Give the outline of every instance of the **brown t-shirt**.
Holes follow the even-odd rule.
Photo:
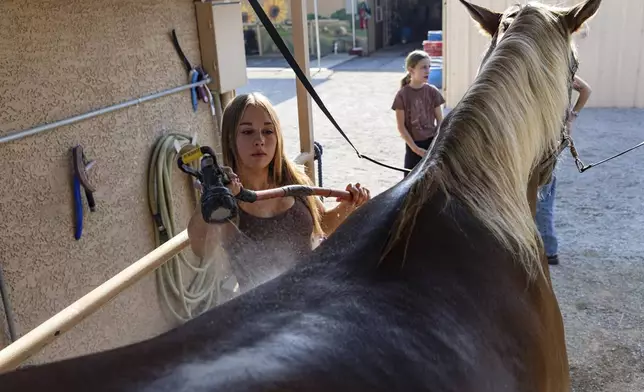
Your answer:
[[[398,91],[392,106],[392,110],[403,110],[405,114],[405,127],[410,133],[414,141],[421,141],[429,138],[435,136],[437,127],[435,113],[434,109],[439,106],[445,103],[443,96],[435,86],[429,84],[425,84],[420,88],[416,89],[407,84]]]
[[[312,252],[313,219],[310,211],[303,199],[296,197],[294,205],[286,211],[271,218],[264,218],[253,216],[239,208],[239,231],[225,247],[228,253],[231,268],[240,286],[240,291],[244,292],[279,275],[292,267],[303,257]]]

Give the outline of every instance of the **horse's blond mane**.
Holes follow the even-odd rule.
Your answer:
[[[462,99],[440,128],[438,137],[428,156],[422,162],[394,229],[387,252],[405,231],[409,235],[422,206],[432,195],[431,189],[441,189],[450,198],[456,199],[487,227],[500,244],[513,252],[530,277],[543,272],[540,261],[540,239],[528,204],[527,189],[530,174],[544,156],[554,150],[561,136],[564,114],[568,104],[568,87],[571,44],[563,26],[556,16],[557,10],[552,7],[534,4],[523,10],[510,26]]]

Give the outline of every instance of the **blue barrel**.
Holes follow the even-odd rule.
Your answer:
[[[433,85],[440,89],[442,89],[442,74],[443,66],[441,65],[434,65],[430,67],[430,71],[428,83]]]
[[[442,30],[435,30],[433,31],[428,31],[427,36],[427,40],[430,41],[442,41]]]
[[[408,43],[411,36],[412,30],[410,27],[406,27],[406,26],[401,28],[401,42],[403,43]]]

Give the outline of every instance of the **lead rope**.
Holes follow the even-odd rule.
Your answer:
[[[335,128],[353,149],[359,158],[367,160],[380,166],[405,173],[411,173],[410,169],[397,167],[383,163],[359,152],[359,151],[351,141],[331,114],[320,98],[315,89],[291,53],[283,39],[269,18],[258,0],[248,0],[256,15],[263,25],[273,41],[295,74],[298,80],[307,91],[311,97]]]
[[[644,141],[632,147],[610,157],[588,165],[585,165],[581,160],[572,140],[570,138],[570,150],[573,157],[578,170],[581,173],[591,168],[611,160],[627,153],[631,151],[640,147],[644,146]]]
[[[564,138],[568,140],[571,154],[574,160],[579,173],[582,173],[591,168],[609,161],[627,153],[640,147],[644,146],[644,141],[637,144],[621,152],[600,161],[586,165],[582,161],[574,145],[574,141],[568,132],[566,125],[568,121],[570,114],[572,102],[572,83],[574,83],[574,78],[578,65],[575,63],[569,90],[569,109],[566,113],[564,125],[565,130],[565,134]]]

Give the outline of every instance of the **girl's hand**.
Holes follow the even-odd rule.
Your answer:
[[[238,195],[242,189],[242,185],[240,180],[238,176],[234,173],[230,167],[225,166],[221,168],[228,177],[232,181],[226,186],[234,196]],[[201,192],[203,191],[203,186],[198,180],[194,180],[193,185],[195,188]]]
[[[339,201],[341,206],[348,207],[355,209],[359,207],[366,202],[371,199],[370,192],[367,188],[360,187],[362,186],[358,182],[355,186],[348,184],[345,189],[347,191],[352,195],[350,199],[341,198],[337,198],[336,201]]]
[[[243,186],[238,176],[233,172],[232,168],[223,165],[222,169],[225,175],[227,175],[231,182],[225,186],[230,190],[232,195],[236,196],[240,193]]]
[[[426,149],[420,147],[416,147],[413,151],[418,155],[423,158],[427,151]]]
[[[573,124],[577,117],[578,117],[578,113],[571,111],[569,114],[567,123],[566,124],[566,129],[569,135],[571,135],[573,127]]]

